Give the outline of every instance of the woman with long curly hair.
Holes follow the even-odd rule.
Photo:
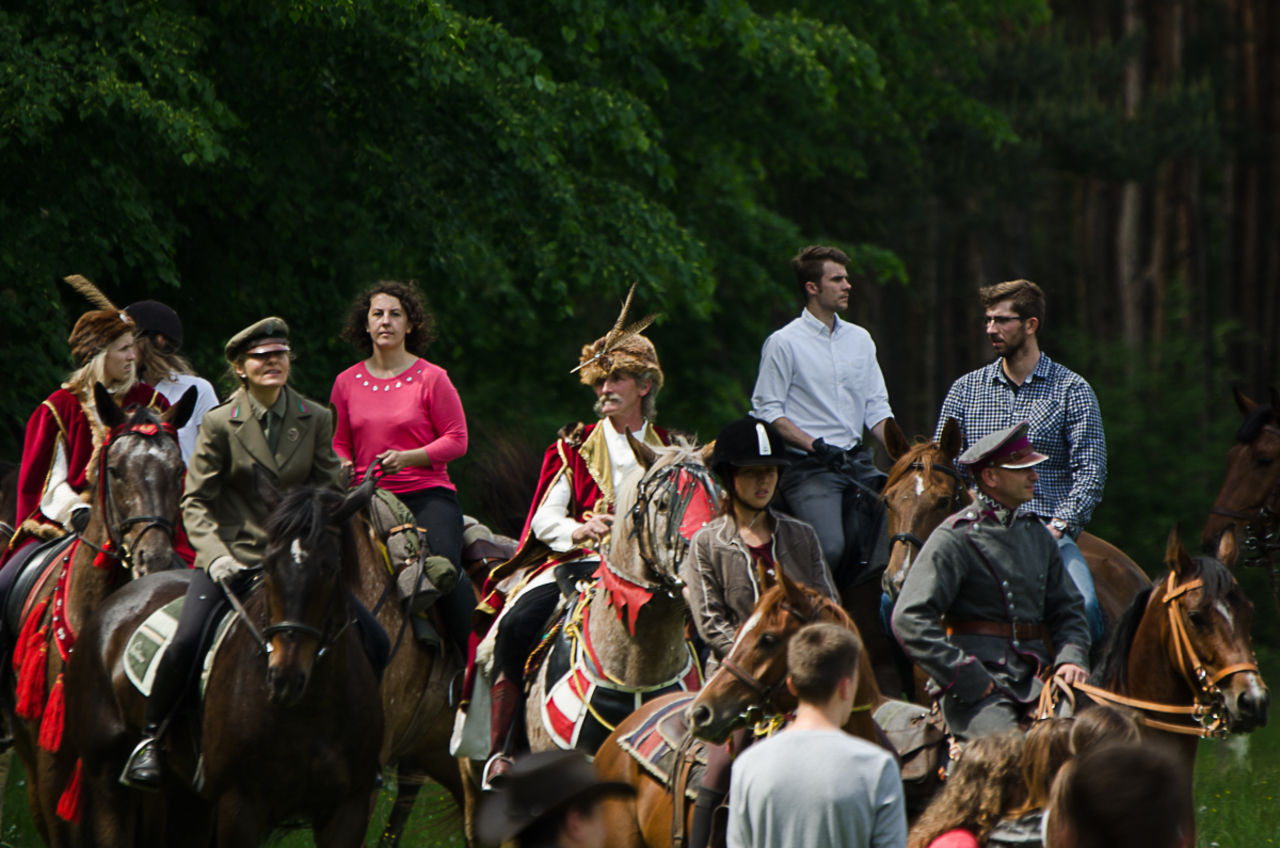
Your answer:
[[[979,737],[966,745],[959,761],[948,778],[941,793],[912,828],[907,848],[979,848],[985,845],[993,829],[1004,816],[1022,802],[1025,795],[1022,770],[1023,735],[1018,731],[1007,731],[1002,733]]]
[[[434,318],[424,307],[422,294],[412,282],[381,281],[358,293],[348,313],[342,336],[367,356],[337,376],[329,400],[337,416],[333,445],[344,465],[359,480],[370,466],[380,463],[387,475],[380,484],[406,504],[426,531],[431,552],[460,567],[464,520],[446,464],[465,455],[468,439],[463,405],[445,370],[422,357],[435,335]],[[437,601],[449,637],[465,658],[476,601],[469,580],[460,579],[449,593]]]

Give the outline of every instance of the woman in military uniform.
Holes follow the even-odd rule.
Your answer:
[[[159,664],[147,704],[142,741],[134,751],[120,780],[128,785],[146,789],[157,788],[161,774],[159,729],[180,701],[196,659],[205,622],[228,603],[218,582],[243,592],[248,571],[260,563],[266,546],[265,525],[269,510],[255,489],[254,468],[262,467],[278,490],[304,485],[341,492],[340,462],[332,447],[333,427],[331,412],[287,386],[290,369],[289,328],[284,320],[271,316],[237,333],[227,344],[224,352],[241,387],[223,404],[205,415],[189,467],[182,504],[183,516],[196,556],[196,566],[176,633]],[[376,675],[385,667],[390,645],[384,630],[355,597],[348,598]]]

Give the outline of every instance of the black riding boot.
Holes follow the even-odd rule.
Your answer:
[[[174,711],[185,687],[186,679],[186,669],[174,667],[166,650],[157,668],[146,704],[142,739],[131,755],[119,779],[122,784],[139,789],[154,791],[159,788],[163,769],[163,756],[162,735],[169,717]]]
[[[702,787],[698,791],[689,833],[688,848],[708,848],[710,840],[715,809],[724,801],[725,793]]]

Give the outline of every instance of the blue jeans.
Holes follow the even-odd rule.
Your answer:
[[[1057,540],[1066,569],[1083,597],[1086,615],[1093,644],[1100,645],[1105,637],[1105,629],[1092,575],[1083,554],[1074,539],[1066,534]]]

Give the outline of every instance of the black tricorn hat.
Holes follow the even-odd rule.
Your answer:
[[[498,845],[513,838],[532,824],[574,802],[587,805],[609,795],[635,796],[635,788],[625,783],[600,781],[582,752],[558,750],[528,754],[516,761],[497,790],[482,800],[477,827],[477,835],[481,844]]]
[[[722,477],[726,477],[727,466],[745,467],[750,466],[786,466],[791,462],[786,454],[785,443],[779,431],[771,424],[747,415],[724,426],[716,437],[710,466]]]

